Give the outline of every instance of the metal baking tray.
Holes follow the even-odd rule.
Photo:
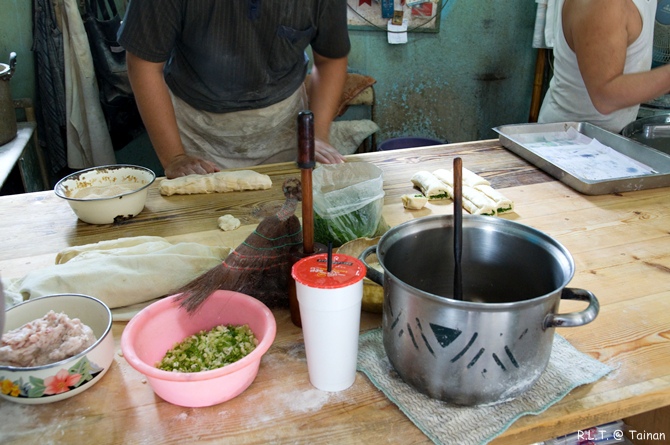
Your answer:
[[[599,195],[620,192],[670,186],[670,155],[622,136],[585,122],[559,122],[561,123],[539,124],[535,123],[507,125],[499,126],[492,129],[498,133],[501,145],[520,156],[567,185],[580,192],[589,195]],[[614,175],[608,178],[595,180],[589,179],[567,171],[566,166],[557,164],[532,151],[518,139],[540,133],[567,132],[570,126],[582,134],[603,144],[631,159],[653,168],[654,172],[633,176],[626,176]]]

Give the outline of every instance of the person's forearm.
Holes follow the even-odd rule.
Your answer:
[[[597,89],[593,91],[589,90],[589,94],[595,107],[600,113],[607,114],[617,110],[647,102],[659,97],[670,92],[670,64],[645,72],[626,74],[621,75],[602,85]]]
[[[644,29],[642,19],[636,6],[628,0],[566,0],[562,10],[562,24],[566,42],[575,53],[580,72],[592,103],[600,113],[606,114],[652,100],[670,91],[670,64],[654,70],[637,73],[625,74],[624,70],[630,46],[641,36]]]
[[[127,62],[129,79],[133,90],[138,108],[153,146],[163,167],[167,167],[176,157],[185,154],[179,134],[174,110],[166,83],[163,77],[163,63],[150,63],[127,52]]]
[[[314,115],[314,125],[315,137],[329,143],[329,137],[330,125],[335,117],[340,104],[342,93],[346,78],[347,68],[347,57],[336,59],[325,58],[313,52],[314,62],[311,77],[311,84],[309,93],[310,101],[310,108]]]

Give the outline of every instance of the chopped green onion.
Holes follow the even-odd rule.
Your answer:
[[[238,361],[254,350],[258,342],[248,325],[239,326],[229,325],[219,325],[208,331],[203,330],[196,334],[189,336],[181,342],[176,343],[173,348],[167,351],[163,359],[156,364],[157,368],[168,371],[177,372],[196,372],[213,370]]]

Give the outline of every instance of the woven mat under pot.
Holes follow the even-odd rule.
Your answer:
[[[556,333],[549,362],[539,379],[530,389],[514,400],[493,405],[470,407],[465,407],[447,403],[426,396],[405,383],[392,367],[385,353],[382,341],[382,328],[361,334],[359,338],[358,370],[363,372],[422,432],[436,444],[485,444],[497,437],[522,416],[541,413],[560,400],[576,387],[594,382],[611,372],[612,368],[575,349],[569,342]]]

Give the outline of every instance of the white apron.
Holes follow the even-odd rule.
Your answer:
[[[283,101],[265,108],[254,110],[248,110],[226,113],[212,113],[196,109],[171,93],[182,143],[187,154],[210,160],[225,169],[238,168],[270,163],[295,161],[297,156],[297,118],[300,111],[307,109],[307,96],[304,84],[291,96]]]

